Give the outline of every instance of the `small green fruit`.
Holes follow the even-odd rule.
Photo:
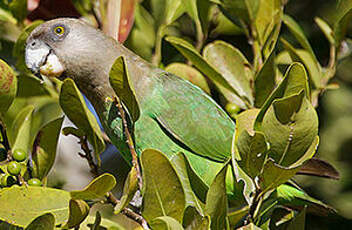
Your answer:
[[[21,162],[27,159],[27,155],[26,151],[25,151],[21,149],[15,149],[13,152],[13,157],[15,161],[20,162]]]
[[[0,148],[0,162],[6,160],[7,158],[7,152],[5,148],[1,147]]]
[[[16,176],[21,172],[21,166],[18,162],[12,161],[7,165],[7,170],[9,174]]]
[[[41,186],[42,185],[41,181],[37,178],[33,178],[27,181],[28,185],[33,186]]]

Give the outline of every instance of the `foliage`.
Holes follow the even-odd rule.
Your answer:
[[[224,108],[236,123],[236,131],[233,136],[232,156],[217,173],[209,187],[201,181],[183,153],[178,153],[171,159],[155,149],[148,149],[141,153],[139,161],[142,167],[143,187],[138,188],[139,173],[134,164],[125,182],[121,199],[117,200],[111,191],[116,185],[116,178],[108,173],[101,173],[100,156],[106,144],[96,119],[86,105],[78,88],[73,80],[67,79],[62,82],[56,79],[38,80],[24,65],[24,48],[26,36],[42,21],[29,22],[26,18],[26,1],[15,0],[0,2],[0,29],[7,32],[0,34],[2,49],[13,48],[13,56],[0,59],[0,153],[7,155],[0,161],[0,227],[6,229],[17,228],[28,229],[125,229],[121,224],[101,217],[100,212],[92,213],[99,203],[112,204],[116,214],[123,213],[137,221],[142,226],[158,229],[304,229],[306,213],[332,214],[336,211],[328,205],[310,196],[294,182],[293,177],[311,165],[316,165],[312,174],[335,178],[334,169],[329,163],[313,159],[319,143],[318,129],[319,119],[316,111],[319,95],[335,86],[329,82],[335,75],[337,64],[349,55],[350,49],[344,47],[351,43],[346,34],[352,10],[352,3],[348,0],[340,0],[337,5],[337,12],[332,25],[320,17],[314,20],[329,44],[330,52],[327,66],[320,63],[304,31],[294,18],[285,12],[286,1],[280,0],[171,0],[121,1],[128,13],[121,11],[121,20],[134,18],[135,22],[126,42],[126,46],[155,65],[190,81],[201,88]],[[48,187],[48,175],[54,164],[56,150],[63,119],[63,112],[77,127],[66,127],[61,131],[66,135],[72,135],[79,138],[83,153],[77,153],[88,161],[95,178],[82,190],[69,192],[61,189]],[[122,120],[130,125],[140,117],[140,111],[124,57],[120,57],[115,62],[110,72],[110,83],[131,119],[125,119],[120,113]],[[94,1],[83,0],[72,2],[79,13],[99,26],[114,25],[105,14],[108,10],[108,1]],[[238,45],[223,39],[226,35],[234,39],[240,37],[249,42],[250,52],[247,45]],[[130,203],[141,189],[142,207],[133,207]],[[122,30],[124,25],[120,25],[120,36],[127,37],[129,29]],[[25,152],[24,157],[15,156],[16,151]],[[134,145],[133,138],[126,138],[130,145]],[[40,179],[40,184],[31,182]]]

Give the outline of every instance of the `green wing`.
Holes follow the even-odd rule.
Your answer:
[[[156,81],[152,92],[143,102],[144,112],[147,112],[159,124],[160,128],[176,142],[184,148],[192,152],[216,161],[224,162],[231,157],[231,149],[232,139],[235,129],[235,124],[214,100],[212,99],[199,88],[187,81],[169,73],[165,72],[160,72],[152,79]]]

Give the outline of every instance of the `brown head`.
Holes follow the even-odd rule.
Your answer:
[[[96,77],[97,75],[108,74],[109,69],[115,58],[119,56],[117,47],[118,45],[113,39],[108,37],[98,30],[79,19],[65,18],[60,18],[43,23],[37,27],[30,35],[27,40],[25,60],[26,58],[26,64],[33,72],[38,73],[51,77],[58,77],[64,75],[72,78],[76,81],[88,80],[92,76]]]

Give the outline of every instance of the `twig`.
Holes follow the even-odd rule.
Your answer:
[[[133,140],[128,128],[127,120],[125,114],[124,110],[120,101],[116,96],[114,100],[119,111],[122,121],[125,135],[126,135],[127,141],[126,141],[129,147],[132,157],[132,164],[135,169],[137,174],[138,183],[140,190],[142,187],[142,180],[141,173],[138,161],[138,157],[134,147]]]
[[[88,141],[86,136],[82,136],[84,137],[81,137],[79,143],[81,145],[81,149],[84,151],[84,155],[83,153],[78,153],[81,157],[86,159],[87,160],[89,165],[91,169],[91,171],[94,176],[98,176],[99,174],[99,169],[97,165],[93,160],[93,158],[91,152],[91,151],[88,146]]]
[[[6,163],[7,163],[13,160],[11,148],[8,141],[6,131],[5,126],[0,120],[0,130],[2,138],[3,138],[2,143],[3,145],[7,151],[7,158]],[[21,174],[19,174],[18,173],[17,178],[20,183],[20,185],[27,185],[27,184]]]
[[[78,153],[81,157],[86,159],[87,160],[91,170],[91,173],[95,176],[93,177],[98,177],[99,175],[99,168],[97,164],[93,161],[93,158],[91,154],[92,151],[89,149],[87,137],[83,136],[84,137],[81,137],[79,142],[84,153]],[[128,208],[124,208],[121,212],[122,213],[128,217],[132,219],[138,223],[145,229],[149,229],[146,220],[140,215],[132,210]],[[115,206],[121,202],[111,193],[113,192],[108,192],[107,201],[107,203],[109,203]]]
[[[144,229],[149,229],[148,225],[145,219],[140,215],[136,213],[132,210],[126,207],[120,212],[123,214],[139,223]],[[121,202],[110,192],[109,192],[107,197],[107,201],[115,206]]]

